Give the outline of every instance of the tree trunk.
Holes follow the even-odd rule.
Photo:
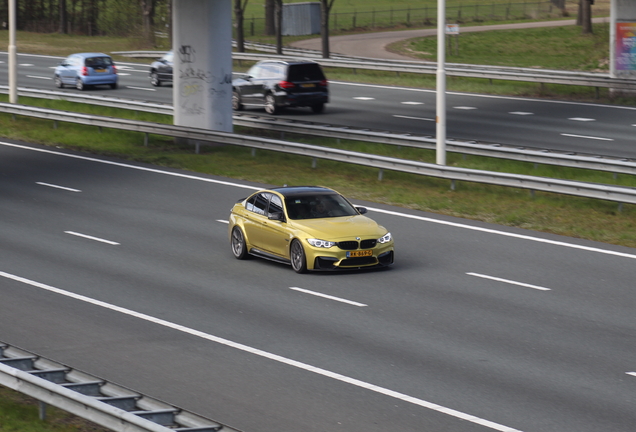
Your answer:
[[[244,41],[244,12],[248,2],[248,0],[245,0],[243,4],[241,0],[234,0],[234,9],[236,30],[237,52],[245,52]]]
[[[142,29],[144,41],[151,47],[155,47],[154,22],[155,4],[156,0],[140,0],[140,4],[142,15]]]
[[[265,0],[265,35],[272,36],[270,35],[275,35],[276,30],[275,17],[275,8],[276,0]]]
[[[59,3],[59,22],[58,33],[63,34],[67,34],[68,32],[67,17],[66,0],[60,0]]]
[[[282,0],[275,0],[275,10],[276,44],[276,54],[283,55],[282,44],[282,33],[283,15],[282,11],[283,7],[283,3]]]
[[[591,16],[591,5],[590,0],[581,0],[582,8],[581,14],[582,30],[582,34],[592,34],[593,32]]]
[[[329,21],[330,11],[333,5],[334,0],[321,0],[321,36],[322,54],[323,58],[330,58],[329,33]]]

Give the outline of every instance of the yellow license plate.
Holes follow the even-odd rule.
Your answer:
[[[95,69],[94,68],[95,72],[101,73],[106,72],[106,69],[98,68],[100,69]]]
[[[347,252],[347,256],[348,258],[359,257],[363,257],[372,256],[372,251],[370,250],[363,250],[359,251],[351,251]]]
[[[301,86],[304,88],[311,88],[315,87],[315,84],[311,83],[307,84],[302,84]]]

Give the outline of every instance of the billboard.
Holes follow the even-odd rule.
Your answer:
[[[616,26],[615,55],[615,70],[617,76],[629,76],[636,75],[636,23],[618,22]]]

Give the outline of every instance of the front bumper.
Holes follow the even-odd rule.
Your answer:
[[[372,249],[372,256],[348,258],[345,250],[334,248],[336,250],[313,248],[306,250],[308,257],[307,261],[310,270],[336,270],[357,269],[390,266],[394,261],[394,252],[393,243],[385,245],[380,245]]]

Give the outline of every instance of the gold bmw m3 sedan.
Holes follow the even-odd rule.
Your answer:
[[[394,242],[390,232],[365,215],[367,208],[355,207],[339,193],[331,189],[314,186],[283,187],[260,191],[240,200],[232,207],[229,222],[229,239],[233,255],[241,260],[251,255],[288,264],[297,272],[371,268],[390,266],[394,260]]]

